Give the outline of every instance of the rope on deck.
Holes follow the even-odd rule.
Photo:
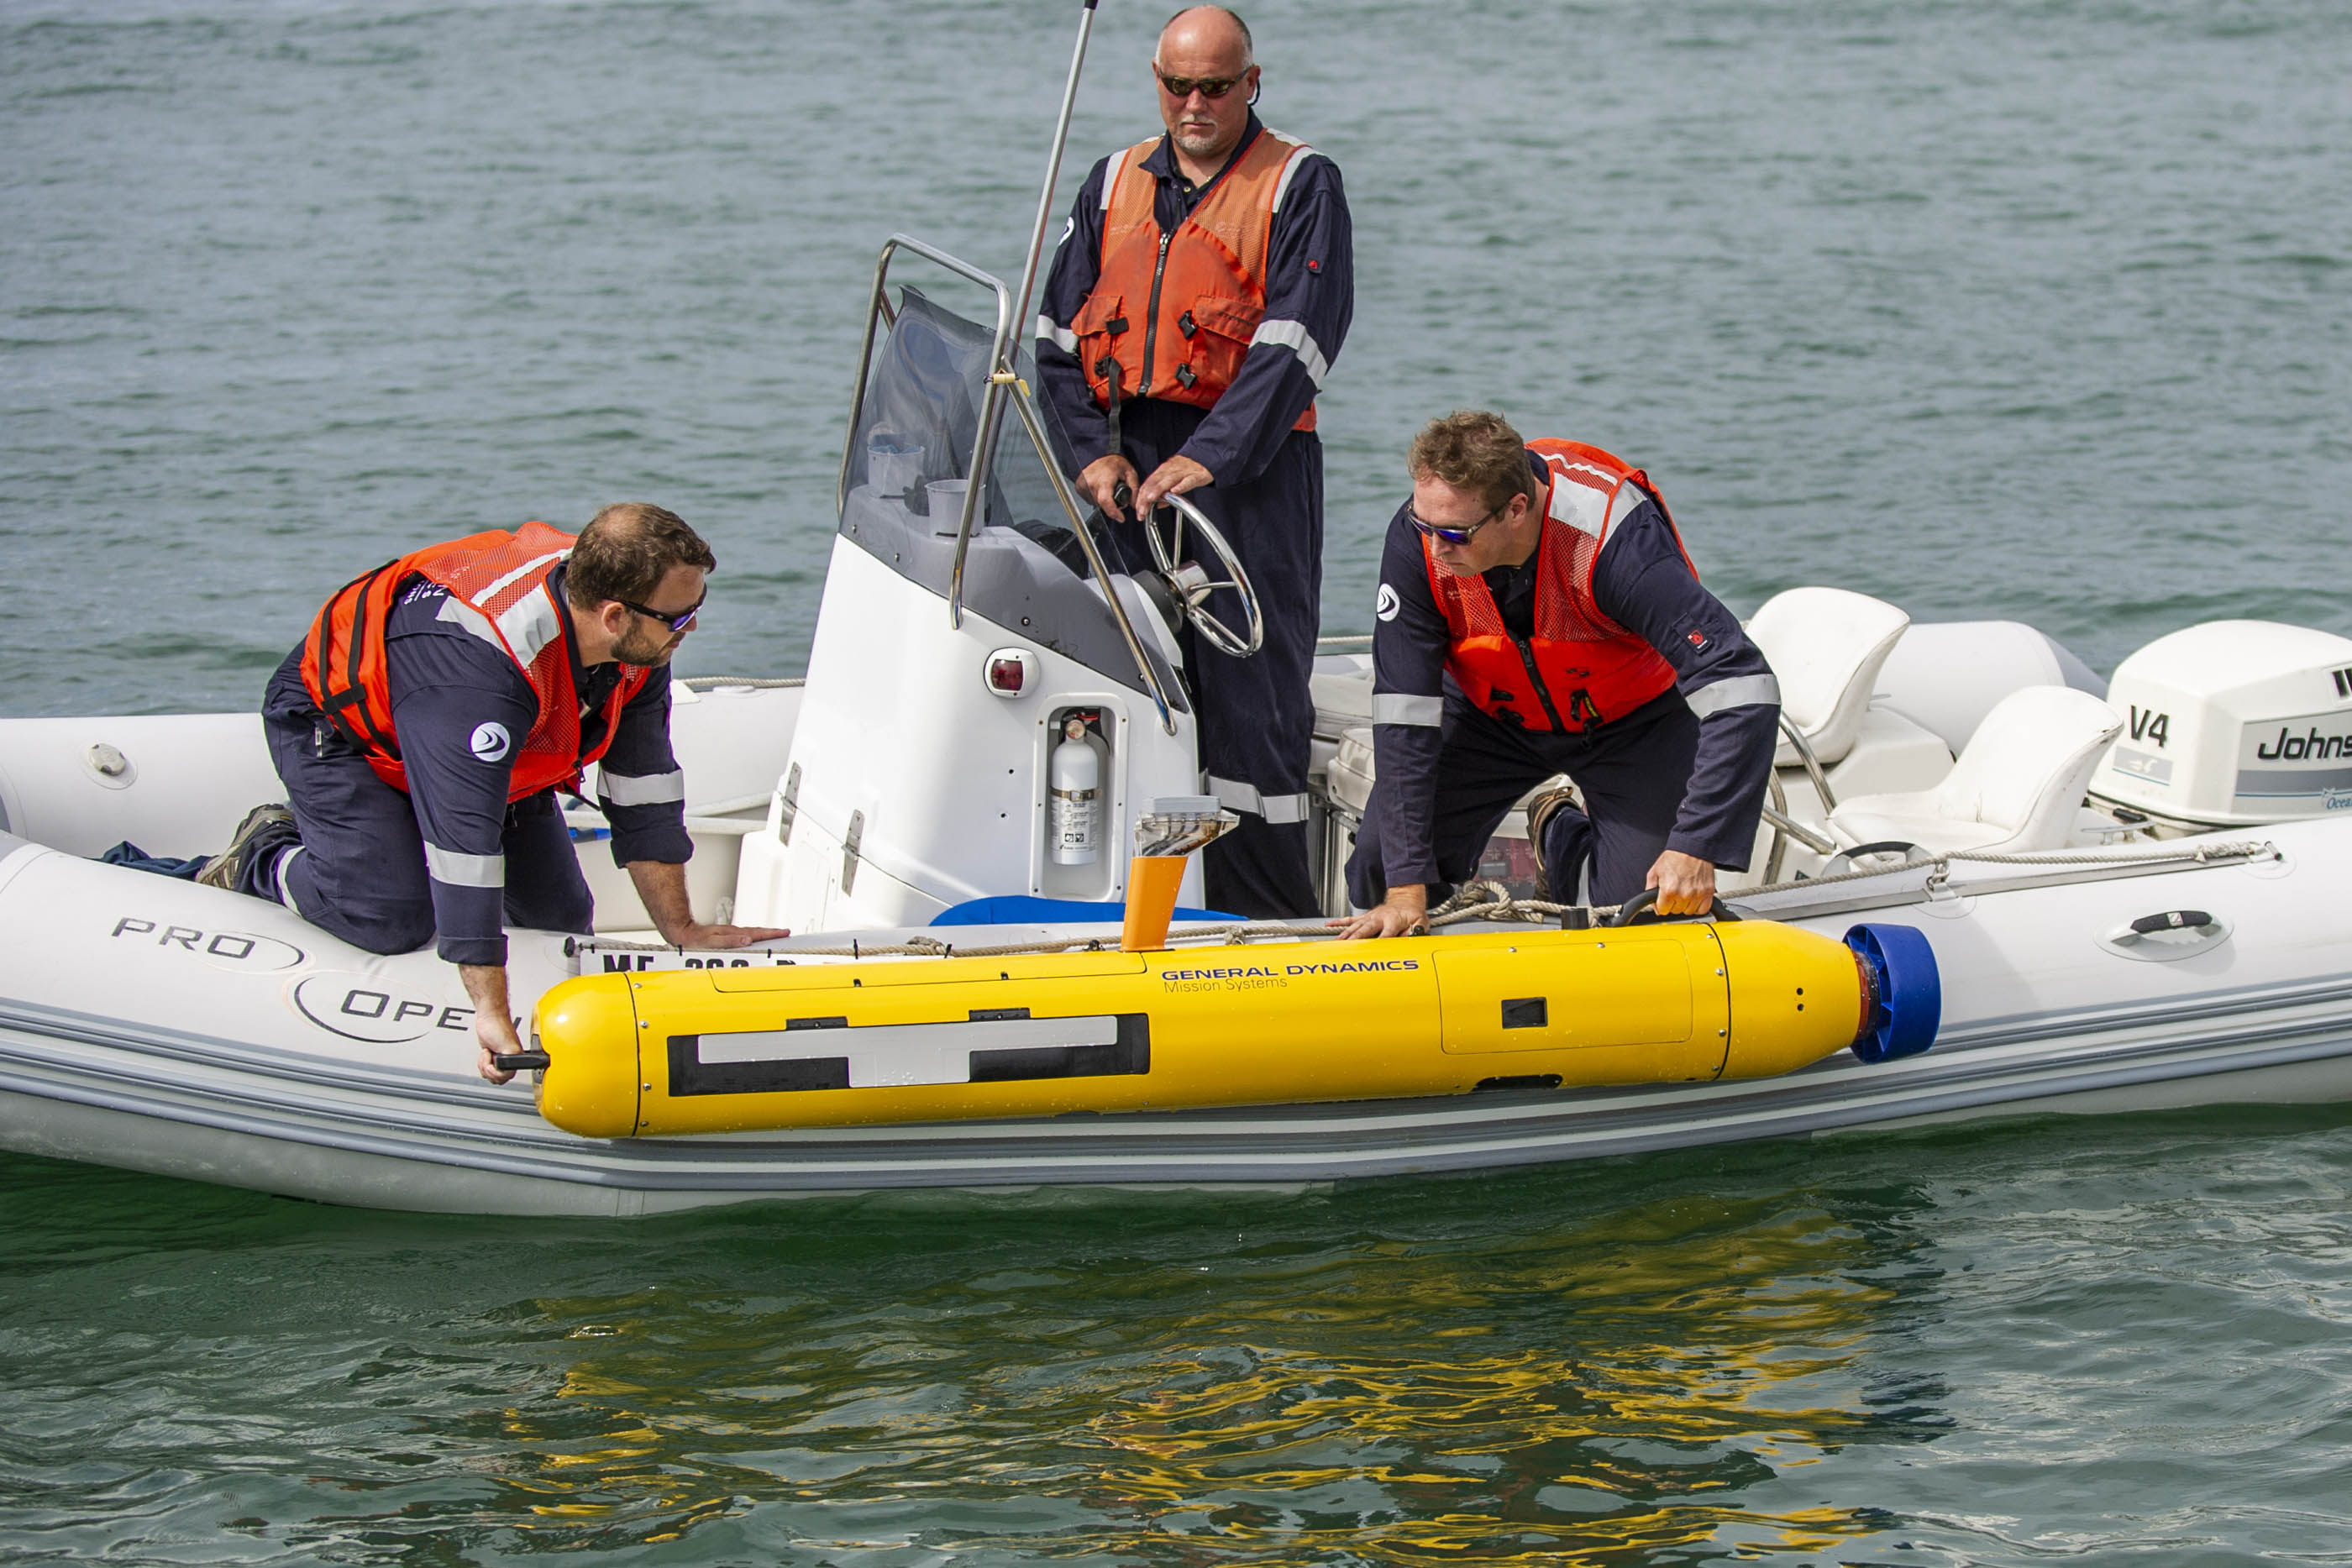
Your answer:
[[[2166,855],[2116,851],[2017,852],[1951,852],[1902,866],[1857,870],[1743,890],[1740,896],[1828,886],[1927,866],[1930,889],[1943,884],[1953,862],[2033,866],[2207,864],[2281,857],[2273,843],[2266,841],[2241,841],[2201,845]],[[1098,936],[968,946],[919,936],[889,944],[866,944],[854,939],[845,946],[785,949],[790,955],[857,959],[894,957],[992,957],[1049,955],[1075,951],[1118,951],[1118,937]],[[1544,922],[1581,907],[1514,896],[1500,883],[1475,880],[1462,886],[1428,916],[1432,929],[1461,922]],[[1193,943],[1222,936],[1239,946],[1258,938],[1300,941],[1335,940],[1338,933],[1328,925],[1279,922],[1243,922],[1171,928],[1168,940]],[[592,938],[586,945],[599,951],[683,954],[688,950],[667,945]],[[1591,926],[1606,926],[1623,906],[1598,904],[1587,911]]]

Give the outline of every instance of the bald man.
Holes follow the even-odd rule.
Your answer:
[[[1231,538],[1263,603],[1266,635],[1257,655],[1236,660],[1182,632],[1207,787],[1242,824],[1204,852],[1205,894],[1213,906],[1253,917],[1301,917],[1319,913],[1307,855],[1307,778],[1314,716],[1308,684],[1319,613],[1323,465],[1313,401],[1346,335],[1352,311],[1352,231],[1338,168],[1309,147],[1264,126],[1254,110],[1262,80],[1246,25],[1223,6],[1194,6],[1176,14],[1159,37],[1151,68],[1164,133],[1097,162],[1081,187],[1046,280],[1036,328],[1040,381],[1069,439],[1071,473],[1080,489],[1115,520],[1131,521],[1170,496],[1184,495]],[[1110,538],[1131,568],[1149,561],[1139,529],[1120,528]],[[1238,620],[1228,592],[1212,603],[1230,624]]]

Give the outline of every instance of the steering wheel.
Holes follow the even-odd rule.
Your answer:
[[[1163,526],[1157,510],[1141,524],[1156,570],[1166,580],[1187,620],[1217,649],[1235,658],[1250,657],[1263,647],[1264,620],[1259,599],[1234,551],[1221,531],[1191,502],[1180,496],[1169,496],[1160,504],[1176,514],[1172,526]],[[1212,593],[1222,589],[1234,590],[1242,602],[1244,632],[1237,632],[1209,612],[1207,602]],[[1185,532],[1188,522],[1202,537],[1223,578],[1215,579],[1197,562],[1185,559]]]
[[[1739,915],[1717,898],[1713,901],[1710,912],[1702,915],[1662,915],[1654,909],[1658,898],[1658,889],[1646,889],[1625,902],[1609,924],[1613,926],[1691,920],[1711,920],[1720,923],[1736,923],[1741,919]]]

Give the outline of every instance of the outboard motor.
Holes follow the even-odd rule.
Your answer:
[[[2126,723],[2091,781],[2094,802],[2146,815],[2159,831],[2184,833],[2273,823],[2352,810],[2352,639],[2315,630],[2258,620],[2205,622],[2158,639],[2128,657],[2115,673],[2107,700]]]

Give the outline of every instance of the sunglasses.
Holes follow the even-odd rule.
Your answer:
[[[1407,520],[1424,536],[1456,545],[1466,544],[1476,532],[1496,519],[1507,507],[1507,501],[1503,507],[1496,507],[1468,525],[1437,525],[1424,520],[1412,511],[1409,502],[1406,508]]]
[[[682,613],[658,612],[626,600],[616,601],[634,612],[664,625],[673,633],[685,631],[696,619],[707,600],[708,592],[707,589],[704,596]]]
[[[1186,99],[1196,90],[1208,99],[1220,99],[1228,94],[1240,81],[1242,78],[1189,78],[1166,75],[1154,70],[1164,91],[1180,99]]]

